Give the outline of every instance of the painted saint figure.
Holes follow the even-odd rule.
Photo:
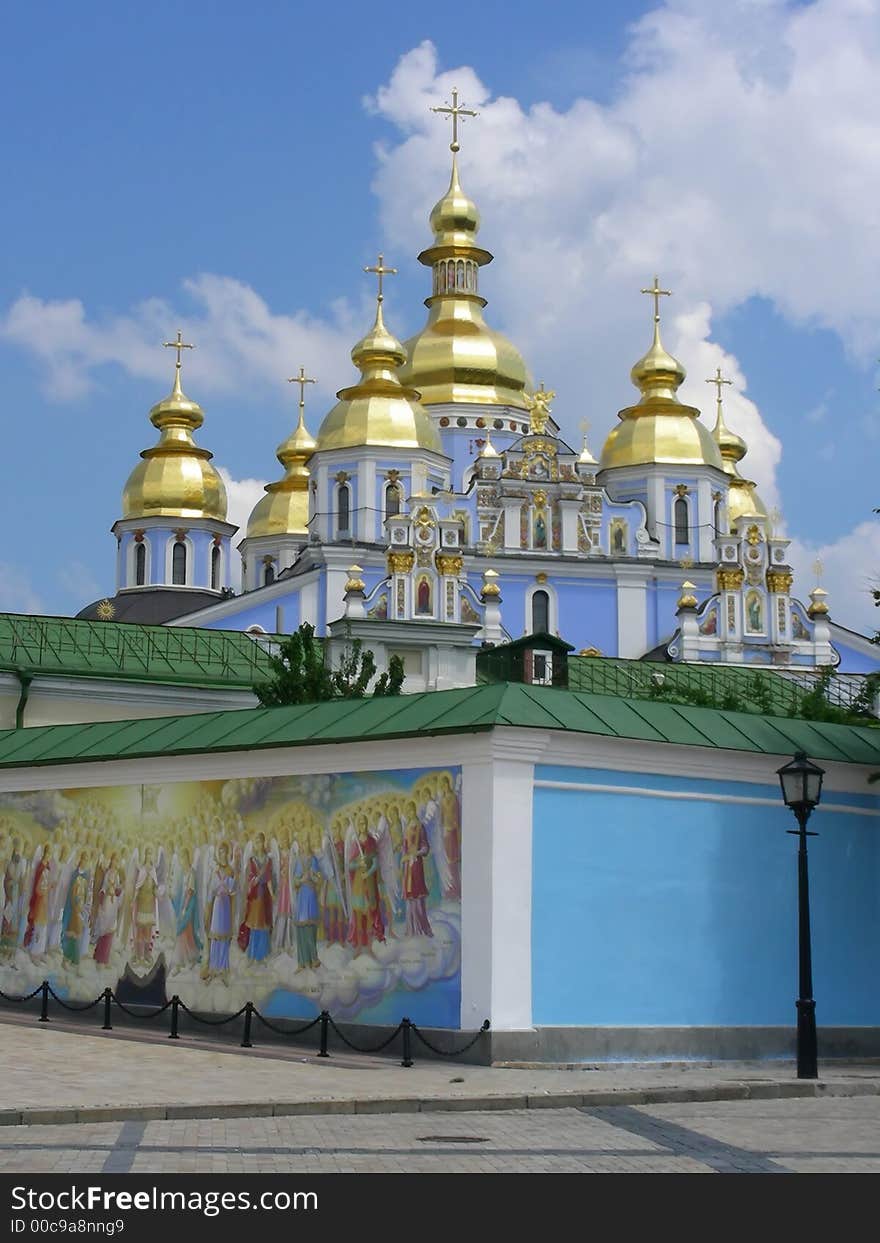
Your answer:
[[[209,956],[202,973],[204,979],[209,979],[218,976],[225,980],[230,966],[230,946],[233,922],[232,901],[235,890],[235,876],[229,860],[229,844],[222,840],[217,847],[217,858],[209,883],[208,896],[205,908],[205,927],[209,944]]]
[[[117,856],[114,852],[103,870],[96,900],[97,909],[94,915],[94,934],[96,938],[94,953],[94,961],[102,966],[108,964],[118,923],[120,900],[123,892],[122,879],[119,869]]]
[[[245,880],[245,908],[244,917],[239,933],[239,945],[251,962],[263,962],[269,954],[273,907],[275,896],[271,858],[267,852],[265,835],[261,832],[256,836],[255,848],[247,864]]]
[[[378,854],[376,841],[368,832],[366,815],[360,814],[356,818],[355,834],[348,847],[346,864],[350,894],[351,917],[349,921],[348,940],[355,948],[356,955],[371,946],[372,940],[385,941],[385,931],[382,918],[378,882]]]
[[[160,885],[154,863],[153,850],[151,846],[146,846],[143,863],[138,866],[135,877],[132,904],[133,964],[146,964],[150,961],[157,929],[160,891],[164,891],[164,887]]]
[[[444,891],[444,898],[461,898],[461,830],[459,801],[453,789],[451,779],[445,775],[441,781],[439,796],[440,818],[445,853],[450,875],[450,882]]]
[[[325,878],[322,899],[324,938],[330,944],[345,944],[347,931],[347,918],[345,908],[344,883],[342,879],[345,874],[345,847],[342,820],[338,816],[333,819],[330,836],[326,839],[324,848],[325,864]]]
[[[33,959],[40,960],[46,956],[50,908],[55,889],[56,866],[52,854],[52,842],[47,842],[43,848],[40,858],[36,862],[29,900],[26,930],[23,943]]]
[[[311,834],[304,834],[302,854],[297,855],[292,871],[295,899],[294,917],[298,964],[297,971],[320,966],[317,951],[317,932],[319,913],[317,887],[321,879],[320,863],[314,851],[315,841]]]
[[[176,940],[173,958],[174,966],[179,969],[189,966],[199,961],[202,948],[198,930],[198,895],[196,874],[191,853],[188,847],[184,847],[181,853],[181,862],[182,874],[174,905]]]
[[[428,890],[425,878],[424,861],[430,850],[428,839],[424,827],[418,818],[415,801],[408,801],[405,808],[405,824],[402,843],[402,873],[403,895],[406,905],[406,929],[409,936],[433,936],[426,908]]]
[[[0,920],[0,957],[7,959],[13,957],[17,945],[21,918],[22,890],[25,868],[25,861],[20,848],[20,839],[14,838],[12,842],[11,851],[3,872],[2,887],[2,920]]]
[[[84,941],[88,932],[88,900],[89,876],[86,868],[87,854],[82,850],[70,880],[62,916],[62,949],[65,965],[73,967],[78,965],[81,959]]]

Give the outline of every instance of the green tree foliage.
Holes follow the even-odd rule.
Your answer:
[[[337,669],[332,669],[326,664],[324,644],[315,635],[314,627],[304,622],[298,630],[282,641],[277,653],[269,657],[273,677],[254,686],[254,691],[261,705],[265,707],[312,703],[336,699],[364,698],[368,693],[370,684],[376,673],[375,659],[371,651],[363,649],[361,639],[352,640]],[[393,656],[389,663],[389,670],[377,678],[371,693],[374,697],[400,694],[404,676],[404,667],[399,657]]]

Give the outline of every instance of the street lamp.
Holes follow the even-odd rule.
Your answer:
[[[806,753],[799,751],[789,763],[777,770],[785,804],[793,811],[798,823],[798,830],[788,830],[799,837],[798,864],[799,984],[799,994],[797,1002],[797,1077],[805,1079],[818,1078],[816,1024],[812,982],[807,837],[818,835],[808,832],[806,826],[811,813],[820,801],[824,770],[807,759]]]

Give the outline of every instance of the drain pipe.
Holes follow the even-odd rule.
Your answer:
[[[21,690],[19,700],[16,708],[15,719],[15,729],[23,728],[24,722],[24,714],[28,701],[30,692],[30,688],[33,681],[33,675],[20,670],[15,671]]]

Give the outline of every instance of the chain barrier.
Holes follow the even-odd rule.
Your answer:
[[[114,1003],[126,1014],[135,1019],[151,1020],[169,1009],[172,1003],[170,1000],[165,1002],[162,1006],[158,1006],[154,1008],[152,1013],[143,1013],[139,1014],[120,1001],[117,995],[111,992],[110,995]]]
[[[162,1005],[144,1007],[151,1012],[139,1013],[121,1001],[109,986],[93,1001],[80,1004],[69,1003],[59,996],[47,979],[27,994],[17,998],[0,990],[0,999],[17,1004],[27,1002],[40,995],[41,1002],[40,1022],[49,1022],[48,1005],[50,996],[65,1010],[76,1013],[90,1010],[103,1003],[103,1030],[112,1032],[111,1011],[113,1003],[125,1014],[136,1020],[151,1020],[171,1009],[170,1039],[179,1039],[179,1011],[183,1010],[193,1021],[209,1027],[224,1026],[244,1016],[241,1048],[252,1048],[252,1023],[254,1016],[268,1029],[280,1036],[298,1037],[320,1025],[320,1047],[317,1057],[328,1058],[328,1035],[331,1028],[344,1046],[356,1053],[367,1055],[377,1054],[389,1047],[398,1036],[402,1034],[402,1066],[409,1068],[413,1065],[412,1052],[412,1035],[416,1036],[429,1051],[440,1057],[460,1056],[470,1050],[490,1028],[489,1019],[485,1020],[479,1031],[460,1049],[444,1050],[434,1045],[408,1017],[403,1018],[394,1030],[379,1043],[367,1047],[356,1043],[344,1034],[327,1010],[323,1010],[315,1019],[292,1029],[280,1027],[262,1014],[252,1002],[248,1002],[234,1013],[220,1018],[206,1018],[192,1010],[175,994]]]
[[[45,981],[43,987],[47,987],[50,995],[65,1009],[72,1012],[79,1012],[91,1009],[100,1004],[106,998],[103,992],[93,1001],[81,1004],[70,1004],[57,994],[53,988]]]
[[[490,1024],[488,1018],[472,1039],[459,1049],[451,1050],[443,1050],[437,1047],[427,1039],[414,1022],[410,1024],[412,1031],[423,1044],[433,1053],[438,1056],[456,1057],[465,1053],[475,1046],[481,1037],[490,1030]]]
[[[328,1022],[334,1032],[346,1046],[356,1052],[364,1054],[372,1054],[382,1050],[391,1044],[408,1020],[403,1020],[393,1032],[383,1041],[374,1047],[366,1048],[356,1045],[343,1034],[333,1019],[328,1015]]]

